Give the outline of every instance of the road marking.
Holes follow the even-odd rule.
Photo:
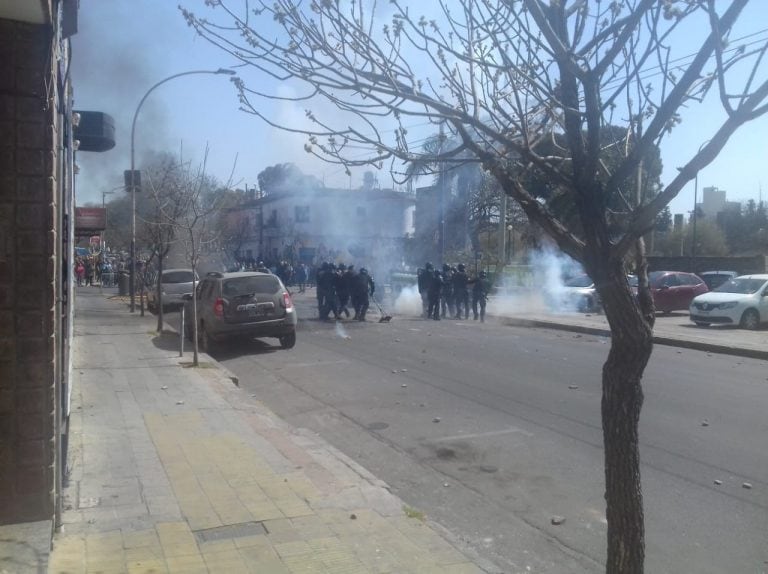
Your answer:
[[[479,438],[504,435],[506,434],[519,433],[529,437],[533,437],[533,433],[524,430],[516,427],[512,427],[510,428],[501,430],[484,432],[482,433],[474,433],[461,435],[457,435],[435,439],[435,442],[449,441]]]
[[[300,363],[290,363],[285,365],[284,368],[291,367],[313,367],[333,365],[344,364],[348,364],[352,361],[346,360],[336,360],[334,361],[323,361]]]

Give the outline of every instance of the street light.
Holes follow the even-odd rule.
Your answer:
[[[698,176],[699,172],[698,169],[695,176],[694,191],[693,223],[692,236],[692,244],[691,248],[692,252],[691,259],[691,272],[696,272],[696,266],[695,262],[696,252],[697,219],[697,208],[698,186]],[[700,145],[697,155],[700,153],[704,146],[708,144],[712,140],[708,140]]]
[[[136,272],[135,247],[136,225],[136,196],[135,173],[135,131],[137,118],[140,110],[150,93],[163,84],[173,79],[184,76],[198,74],[217,74],[233,75],[237,73],[235,71],[223,68],[215,70],[195,70],[175,74],[165,78],[150,87],[141,99],[134,113],[131,130],[131,145],[130,156],[131,166],[130,170],[131,206],[132,213],[130,255],[131,259],[129,292],[130,290],[130,313],[135,312],[135,282]]]

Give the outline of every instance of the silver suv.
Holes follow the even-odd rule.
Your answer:
[[[192,269],[167,269],[162,272],[160,289],[162,289],[162,302],[163,308],[178,307],[184,304],[183,295],[192,291],[193,277],[194,275]],[[147,293],[147,306],[150,312],[156,312],[160,301],[157,291],[156,281],[152,280],[152,286]]]
[[[250,272],[208,273],[196,287],[198,323],[198,336],[203,352],[209,352],[216,343],[228,338],[277,337],[282,348],[289,349],[295,345],[296,335],[297,315],[289,293],[278,277],[270,273]],[[185,333],[190,341],[193,337],[192,299],[190,295],[185,303]]]

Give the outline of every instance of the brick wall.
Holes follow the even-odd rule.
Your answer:
[[[55,421],[55,373],[57,336],[55,316],[55,287],[57,283],[56,212],[56,121],[52,67],[50,27],[0,20],[0,186],[0,524],[49,519],[53,518],[57,436]]]

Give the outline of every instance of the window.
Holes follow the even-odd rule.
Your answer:
[[[295,206],[295,222],[300,223],[305,223],[310,221],[310,206]]]

